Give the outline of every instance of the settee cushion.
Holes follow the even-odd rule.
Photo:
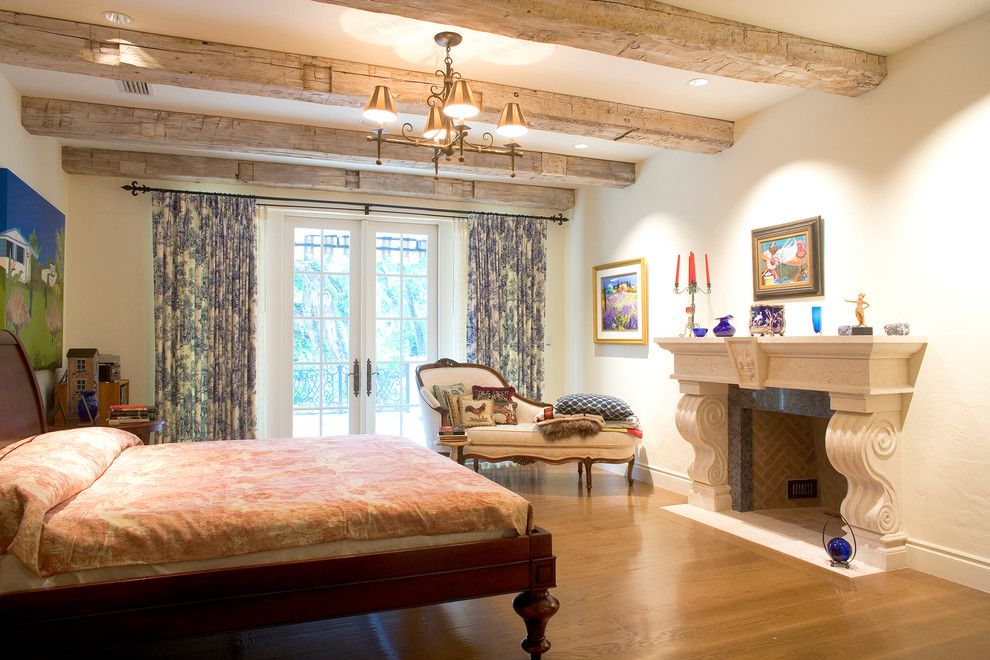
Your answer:
[[[555,404],[555,413],[563,415],[586,414],[600,415],[606,420],[621,420],[634,416],[633,411],[626,402],[616,397],[596,394],[571,394],[561,397]]]
[[[466,435],[470,442],[465,452],[469,455],[473,449],[477,449],[478,453],[485,454],[483,448],[487,446],[507,446],[524,447],[528,450],[522,453],[543,454],[541,450],[581,448],[581,449],[634,447],[640,443],[640,439],[625,432],[603,432],[587,437],[574,436],[548,441],[537,428],[535,423],[522,423],[515,425],[503,425],[466,429]]]

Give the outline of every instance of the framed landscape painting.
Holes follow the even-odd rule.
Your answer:
[[[593,340],[597,343],[636,344],[646,344],[648,340],[647,270],[645,259],[637,259],[594,266],[593,271],[595,328]]]
[[[0,327],[14,333],[22,343],[34,369],[52,369],[62,366],[62,323],[64,280],[64,243],[65,215],[8,169],[0,169]]]
[[[818,296],[824,294],[823,265],[822,219],[820,216],[795,222],[752,230],[752,250],[753,292],[755,301],[800,296]]]

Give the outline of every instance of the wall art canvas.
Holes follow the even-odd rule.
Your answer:
[[[647,273],[645,259],[636,259],[627,261],[616,262],[593,267],[594,303],[595,322],[594,339],[595,343],[646,344],[648,329],[648,310]]]
[[[752,259],[754,300],[764,300],[800,296],[819,296],[824,294],[823,265],[822,219],[820,216],[795,222],[752,230]]]
[[[65,215],[9,170],[0,168],[0,328],[8,329],[16,335],[24,346],[35,370],[58,368],[62,363],[62,340],[64,273],[64,243]]]

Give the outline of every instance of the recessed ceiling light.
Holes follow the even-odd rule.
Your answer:
[[[589,148],[589,145],[585,143],[577,143],[572,146],[576,149],[585,149]]]
[[[705,78],[695,78],[688,81],[688,85],[695,87],[703,87],[709,84],[709,80]]]
[[[112,10],[103,11],[103,18],[110,23],[118,25],[125,25],[130,24],[133,20],[130,16],[118,11]]]

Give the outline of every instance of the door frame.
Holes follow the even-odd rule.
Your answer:
[[[435,361],[444,324],[439,317],[440,263],[447,258],[440,244],[445,219],[408,216],[388,216],[347,211],[284,207],[269,207],[263,221],[259,244],[259,342],[264,348],[259,354],[258,372],[259,420],[260,437],[292,437],[292,354],[293,248],[291,239],[296,226],[324,227],[331,224],[349,224],[360,247],[351,254],[351,363],[358,358],[361,374],[361,387],[356,406],[351,395],[350,422],[351,433],[368,432],[353,429],[372,428],[375,391],[368,398],[365,376],[366,359],[373,358],[374,341],[369,341],[368,333],[374,333],[375,308],[374,231],[383,229],[411,233],[419,226],[430,233],[429,279],[433,286],[428,286],[428,324],[429,342],[427,362]],[[355,262],[362,271],[354,278]]]

